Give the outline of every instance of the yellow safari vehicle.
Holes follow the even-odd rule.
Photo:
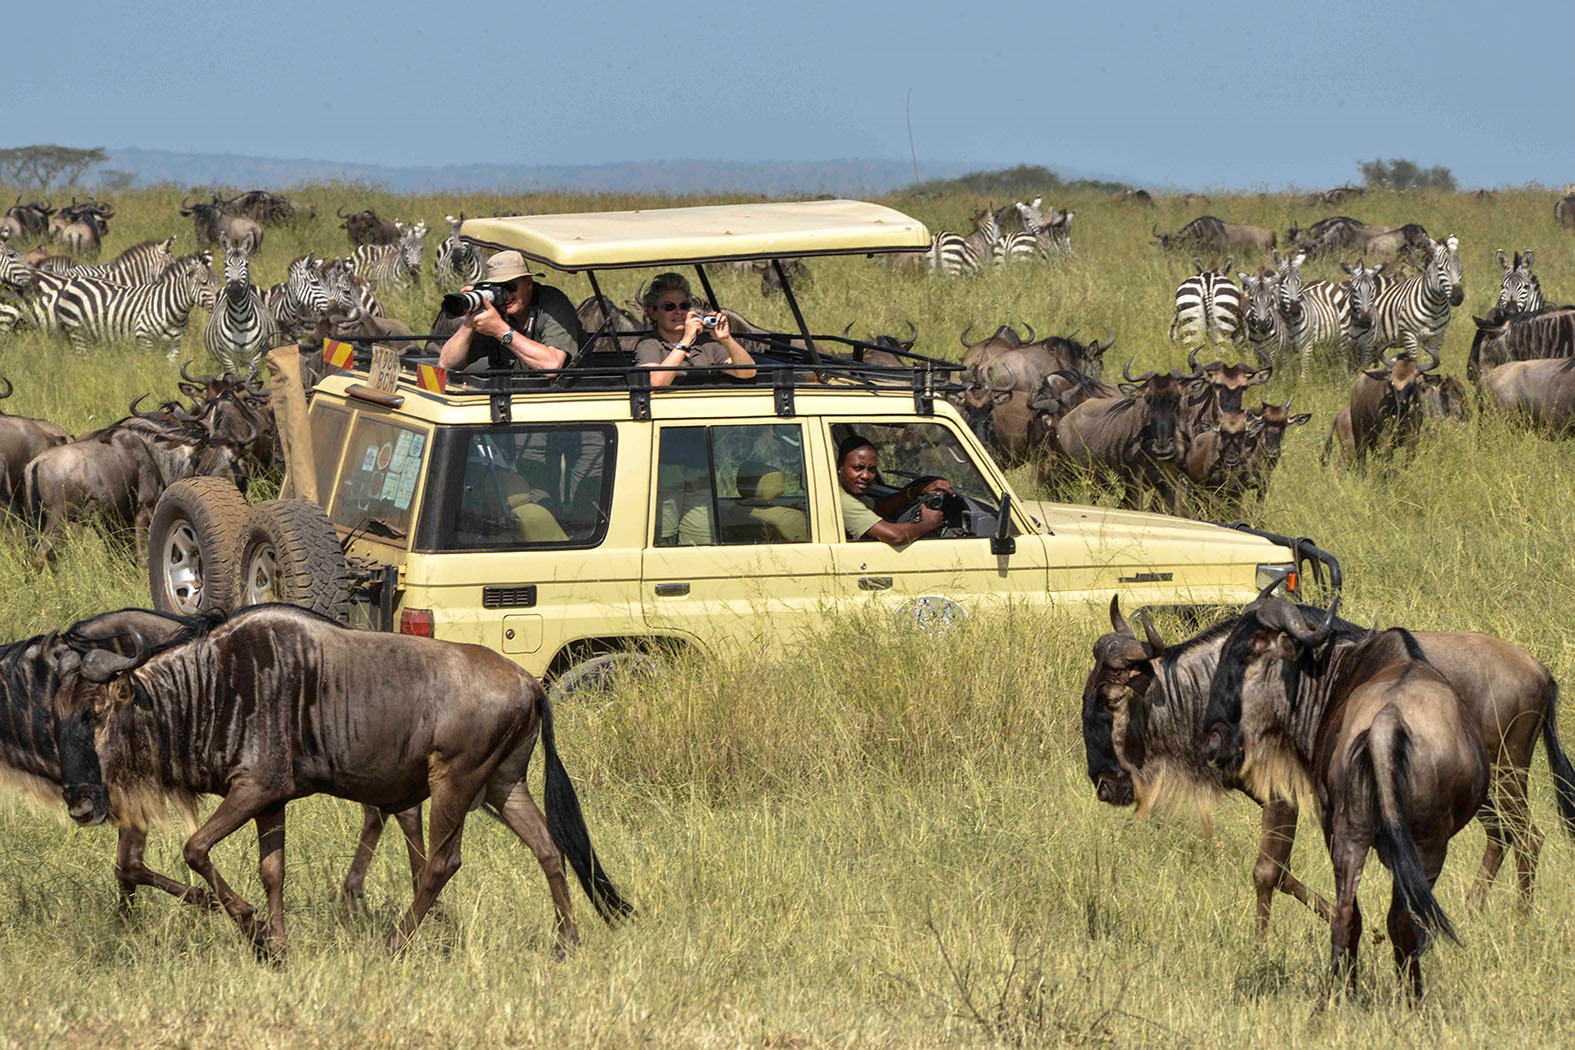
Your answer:
[[[909,353],[866,360],[875,346],[843,337],[811,334],[779,258],[924,250],[930,238],[922,223],[886,207],[835,200],[469,220],[461,232],[484,247],[517,249],[533,262],[589,275],[615,268],[692,266],[709,301],[718,307],[707,265],[761,259],[777,267],[798,334],[746,333],[759,369],[751,382],[693,368],[685,384],[656,389],[603,329],[561,371],[434,375],[427,357],[357,351],[353,363],[316,384],[303,427],[289,425],[289,384],[274,384],[289,471],[284,499],[246,508],[210,478],[176,485],[158,511],[149,559],[156,606],[180,611],[265,600],[297,601],[371,627],[484,644],[568,690],[659,649],[787,640],[836,607],[871,604],[919,624],[993,606],[1104,606],[1116,592],[1129,604],[1175,607],[1244,603],[1297,559],[1287,539],[1158,515],[1018,499],[998,466],[942,394],[957,365]],[[847,539],[844,529],[834,449],[853,434],[877,447],[877,498],[930,475],[948,479],[944,528],[903,547]]]

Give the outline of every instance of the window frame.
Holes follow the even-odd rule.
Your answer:
[[[820,526],[815,517],[816,498],[811,478],[813,457],[807,444],[808,431],[801,421],[780,419],[739,421],[733,420],[672,420],[659,426],[654,436],[651,461],[652,477],[645,544],[648,550],[667,552],[693,550],[739,549],[743,550],[767,547],[807,547],[817,543]],[[735,430],[769,428],[791,428],[796,431],[798,438],[800,484],[803,492],[806,535],[803,540],[771,542],[726,542],[720,539],[723,530],[722,503],[718,483],[715,432],[719,428]],[[663,440],[666,434],[681,430],[700,430],[704,434],[709,505],[714,541],[707,544],[660,544],[662,492],[661,483]]]

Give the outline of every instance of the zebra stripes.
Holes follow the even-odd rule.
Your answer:
[[[434,273],[437,284],[444,289],[474,284],[482,280],[485,270],[485,265],[481,252],[474,244],[460,236],[460,229],[465,217],[462,212],[460,217],[444,216],[451,225],[450,236],[438,245],[434,260]]]
[[[1272,257],[1276,266],[1277,306],[1286,324],[1290,350],[1299,351],[1302,359],[1301,378],[1307,379],[1313,350],[1317,347],[1334,346],[1343,350],[1349,345],[1350,305],[1344,287],[1325,281],[1306,282],[1300,268],[1305,259],[1305,254],[1283,257],[1274,251]]]
[[[1341,267],[1349,276],[1345,289],[1350,310],[1350,344],[1353,361],[1361,368],[1373,361],[1373,345],[1376,328],[1375,304],[1380,286],[1385,282],[1379,275],[1388,265],[1383,263],[1373,267],[1365,267],[1365,260],[1359,260],[1355,266],[1342,263]]]
[[[20,301],[16,303],[0,303],[0,332],[8,332],[23,328],[31,328],[43,331],[53,331],[57,329],[56,305],[60,290],[70,282],[70,278],[46,272],[31,266],[7,245],[0,244],[0,281],[15,291]]]
[[[1040,256],[1048,261],[1057,261],[1071,258],[1073,254],[1070,238],[1069,228],[1075,212],[1061,212],[1052,206],[1048,217],[1038,209],[1043,198],[1036,198],[1029,205],[1018,201],[1014,206],[1020,216],[1024,229],[1034,235]]]
[[[1244,295],[1243,327],[1249,345],[1258,353],[1266,354],[1273,360],[1281,360],[1291,347],[1289,326],[1278,308],[1276,278],[1273,272],[1266,270],[1255,276],[1244,272],[1238,272]]]
[[[318,269],[318,261],[310,253],[292,260],[288,267],[285,281],[269,288],[265,296],[266,307],[281,335],[287,337],[298,337],[310,331],[333,300]]]
[[[1451,316],[1451,308],[1463,303],[1462,272],[1458,252],[1458,239],[1452,235],[1441,242],[1429,240],[1429,256],[1422,272],[1402,280],[1381,282],[1374,305],[1375,329],[1372,349],[1377,353],[1397,344],[1416,357],[1419,346],[1427,346],[1432,353],[1438,353]]]
[[[175,238],[171,237],[161,241],[145,241],[128,248],[113,260],[104,263],[75,265],[54,270],[70,278],[84,277],[94,278],[125,285],[138,285],[152,283],[174,264],[177,258],[172,250]]]
[[[271,314],[267,309],[262,295],[250,279],[248,242],[232,243],[227,234],[220,232],[220,242],[225,251],[225,283],[204,330],[204,345],[221,367],[221,372],[244,377],[251,377],[258,368],[262,354],[279,342],[278,329]]]
[[[1033,233],[1024,230],[1003,234],[992,246],[992,259],[995,265],[1004,266],[1019,262],[1033,261],[1043,257],[1043,252],[1037,236]]]
[[[211,303],[217,287],[207,252],[194,256],[183,256],[153,284],[128,287],[93,278],[75,278],[61,288],[54,311],[74,350],[86,350],[92,343],[132,340],[145,349],[164,348],[172,357],[179,353],[181,339],[193,308],[200,303]]]
[[[1515,254],[1512,267],[1503,250],[1498,249],[1495,255],[1502,269],[1501,294],[1495,308],[1508,313],[1518,313],[1535,311],[1545,306],[1539,279],[1532,273],[1533,253],[1530,249]]]
[[[944,231],[933,234],[928,257],[932,271],[951,276],[976,274],[993,256],[994,245],[1000,238],[1000,230],[993,211],[987,208],[973,216],[973,231],[966,236]]]
[[[400,232],[399,242],[394,245],[375,245],[365,244],[357,246],[350,257],[352,272],[370,282],[373,286],[386,291],[412,283],[419,284],[422,249],[422,239],[427,231],[424,221],[418,221],[414,226],[406,227],[401,223],[395,223]]]
[[[323,261],[320,267],[320,274],[332,302],[336,302],[348,309],[357,309],[375,317],[385,316],[382,306],[369,282],[355,273],[350,259],[342,257]]]
[[[1170,340],[1194,343],[1204,340],[1212,344],[1238,339],[1243,327],[1244,296],[1241,288],[1229,278],[1228,272],[1233,260],[1228,257],[1223,265],[1214,269],[1206,268],[1199,260],[1193,259],[1197,273],[1182,282],[1175,291],[1173,319],[1169,331]]]

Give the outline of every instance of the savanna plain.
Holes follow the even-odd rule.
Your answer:
[[[1386,945],[1366,937],[1357,996],[1327,999],[1328,927],[1282,896],[1263,947],[1250,934],[1258,808],[1234,795],[1206,814],[1158,814],[1143,820],[1097,802],[1084,771],[1079,695],[1103,621],[1085,613],[981,616],[940,637],[914,634],[856,611],[829,617],[822,633],[675,665],[653,680],[559,710],[558,739],[604,865],[641,912],[634,922],[608,930],[577,894],[582,944],[565,962],[553,959],[551,907],[535,860],[502,825],[475,813],[465,834],[464,865],[403,958],[383,948],[411,893],[402,847],[386,841],[372,868],[365,910],[342,912],[335,897],[360,824],[358,807],[324,797],[292,804],[286,857],[291,956],[278,968],[258,964],[229,921],[144,889],[128,923],[115,912],[112,830],[82,829],[19,795],[0,802],[0,1047],[417,1047],[1410,1046],[1565,1045],[1575,1038],[1575,846],[1560,830],[1541,751],[1532,768],[1533,815],[1548,836],[1531,913],[1519,913],[1508,872],[1476,914],[1463,903],[1485,842],[1478,824],[1456,837],[1438,891],[1465,945],[1441,944],[1424,959],[1429,995],[1415,1008],[1401,1000]],[[1575,449],[1490,416],[1433,427],[1414,456],[1359,472],[1319,460],[1329,421],[1350,394],[1350,365],[1321,359],[1306,383],[1278,374],[1265,395],[1314,417],[1290,435],[1268,499],[1245,514],[1260,527],[1314,537],[1344,562],[1346,615],[1361,623],[1494,632],[1549,664],[1570,695],[1575,659],[1568,633],[1575,559]],[[918,351],[956,358],[962,329],[1028,323],[1041,333],[1118,336],[1106,370],[1182,366],[1186,350],[1167,341],[1173,291],[1191,263],[1152,246],[1150,224],[1171,231],[1200,213],[1284,229],[1338,213],[1460,237],[1467,300],[1447,331],[1443,370],[1463,376],[1473,325],[1499,294],[1494,250],[1531,248],[1549,301],[1575,299],[1575,236],[1552,223],[1553,193],[1526,189],[1484,201],[1453,194],[1375,194],[1324,209],[1287,195],[1161,198],[1153,211],[1082,192],[1046,198],[1074,211],[1074,260],[954,279],[895,273],[876,261],[817,263],[803,303],[816,331],[919,333]],[[396,197],[358,187],[316,187],[292,195],[317,207],[315,222],[269,229],[252,279],[273,284],[297,253],[346,254],[338,205],[431,225],[422,289],[385,304],[419,332],[437,309],[429,262],[449,214],[594,210],[709,201],[557,196]],[[176,362],[124,347],[76,355],[46,336],[0,341],[0,372],[16,386],[6,411],[50,418],[77,433],[121,417],[136,394],[175,395]],[[63,547],[56,569],[36,569],[20,534],[0,541],[0,638],[22,638],[110,608],[148,604],[147,582],[122,537],[88,535]],[[103,258],[139,240],[178,234],[177,251],[193,250],[177,190],[120,193]],[[724,302],[763,324],[789,325],[788,309],[747,276],[718,277]],[[888,202],[939,228],[963,230],[982,198],[893,196]],[[243,830],[214,854],[221,871],[251,900],[259,899],[255,837]],[[1327,896],[1333,887],[1319,833],[1305,821],[1292,869]],[[155,830],[149,863],[184,879],[181,826]],[[1373,857],[1361,893],[1369,917],[1387,908],[1389,877]],[[1022,494],[1110,502],[1098,489],[1038,493],[1031,470],[1016,470]],[[199,309],[182,357],[206,368]],[[642,274],[613,274],[610,294],[631,299]],[[552,279],[577,299],[590,293],[582,276]],[[1341,279],[1334,260],[1316,261],[1307,276]]]

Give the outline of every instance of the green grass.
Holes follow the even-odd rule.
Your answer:
[[[1533,813],[1548,835],[1534,913],[1520,918],[1504,875],[1481,915],[1463,908],[1484,840],[1476,825],[1458,836],[1438,892],[1467,946],[1442,946],[1424,960],[1430,998],[1416,1010],[1400,1004],[1386,944],[1363,943],[1361,995],[1324,1007],[1328,928],[1282,897],[1265,948],[1250,941],[1257,810],[1242,799],[1223,800],[1210,823],[1132,816],[1097,803],[1084,775],[1078,700],[1098,622],[1014,613],[975,621],[940,639],[895,633],[883,622],[851,613],[781,657],[741,651],[676,667],[639,691],[561,711],[559,738],[603,860],[642,916],[613,932],[577,897],[583,947],[565,963],[552,961],[551,909],[534,860],[500,825],[480,815],[469,825],[463,866],[407,956],[391,960],[381,947],[409,897],[402,848],[386,843],[371,872],[368,915],[343,917],[332,902],[360,822],[356,806],[318,798],[291,807],[286,895],[292,954],[282,970],[257,966],[229,923],[145,890],[129,927],[113,911],[112,832],[79,830],[29,801],[0,801],[0,1046],[386,1046],[811,1047],[1006,1046],[1561,1045],[1575,1035],[1573,850],[1557,827],[1545,761],[1533,765]],[[1313,424],[1293,433],[1258,524],[1320,540],[1346,565],[1348,614],[1362,622],[1491,631],[1526,647],[1569,683],[1575,664],[1567,629],[1575,539],[1572,450],[1492,419],[1438,429],[1412,458],[1362,474],[1318,462],[1324,435],[1351,382],[1337,366],[1322,363],[1306,385],[1276,379],[1267,396],[1315,413]],[[1575,288],[1575,257],[1544,192],[1506,193],[1491,205],[1453,195],[1377,195],[1321,211],[1282,197],[1245,196],[1146,210],[1073,194],[1075,262],[949,282],[896,274],[863,259],[817,264],[805,309],[821,330],[920,332],[920,349],[954,357],[961,329],[1026,321],[1042,332],[1118,333],[1112,365],[1133,354],[1141,368],[1180,364],[1185,352],[1165,342],[1171,292],[1189,265],[1148,245],[1149,223],[1171,231],[1200,212],[1283,227],[1337,211],[1461,236],[1467,299],[1445,341],[1445,370],[1462,373],[1472,325],[1498,295],[1493,249],[1534,248],[1545,292],[1557,302]],[[6,411],[48,416],[77,431],[114,419],[138,392],[174,393],[174,365],[130,349],[75,355],[54,341],[25,336],[0,343],[0,371],[17,385]],[[92,535],[64,547],[57,571],[38,572],[14,535],[0,546],[0,637],[15,638],[115,606],[146,603],[146,583],[119,543]],[[444,212],[557,211],[663,203],[609,198],[406,198],[322,188],[304,194],[327,217],[340,202],[440,227]],[[191,229],[174,215],[180,194],[148,191],[119,198],[107,255],[137,240]],[[269,230],[255,279],[275,282],[295,253],[344,251],[343,233],[323,218],[310,228]],[[256,901],[256,838],[243,831],[215,852],[221,871]],[[761,299],[755,279],[720,277],[719,293],[751,319],[786,324],[786,307]],[[893,199],[935,227],[959,228],[981,200]],[[1325,895],[1331,882],[1317,829],[1304,824],[1293,867]],[[1381,928],[1390,882],[1374,857],[1362,890],[1369,931]],[[420,328],[437,304],[431,281],[389,311]],[[157,831],[150,863],[180,874],[180,828]],[[612,276],[614,295],[633,295],[639,274]],[[185,347],[202,364],[200,311]],[[587,292],[575,276],[560,282],[573,297]]]

